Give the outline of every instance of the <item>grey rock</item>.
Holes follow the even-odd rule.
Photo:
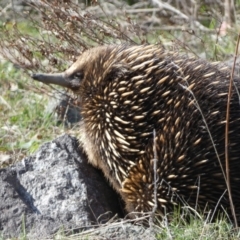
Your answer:
[[[105,222],[117,213],[121,212],[119,205],[119,199],[105,180],[104,176],[96,169],[87,163],[86,157],[82,152],[78,150],[78,143],[76,139],[66,135],[64,135],[51,142],[44,144],[37,153],[8,168],[0,169],[0,236],[9,237],[16,237],[26,232],[29,239],[41,239],[55,233],[60,229],[67,230],[73,232],[80,228],[82,230],[91,227],[91,225]]]

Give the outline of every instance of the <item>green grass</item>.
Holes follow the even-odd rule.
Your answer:
[[[162,232],[156,235],[156,239],[163,239],[186,240],[204,239],[205,240],[235,239],[239,239],[239,234],[237,233],[233,233],[230,225],[228,225],[225,221],[216,223],[208,224],[204,224],[203,222],[195,220],[193,223],[188,225],[182,226],[170,224],[172,225],[168,228],[163,229]]]
[[[41,91],[42,89],[41,85],[32,82],[30,78],[20,70],[15,68],[12,64],[1,60],[0,65],[0,120],[0,153],[5,155],[15,153],[19,153],[22,157],[37,150],[42,143],[53,139],[62,132],[62,127],[57,125],[55,118],[51,112],[46,111],[46,106],[48,105],[49,99],[48,95]]]
[[[171,222],[165,223],[164,227],[162,222],[158,224],[151,227],[146,227],[146,233],[150,238],[155,237],[156,240],[221,240],[236,240],[240,238],[240,234],[239,230],[233,229],[232,225],[228,223],[226,219],[222,218],[213,223],[210,223],[203,219],[194,217],[187,222],[182,215],[177,212]],[[114,238],[112,239],[123,239],[122,235],[119,236],[116,229],[122,228],[126,230],[122,232],[127,232],[131,231],[131,225],[127,224],[123,224],[129,222],[129,220],[124,220],[120,222],[116,222],[108,223],[102,226],[75,234],[69,235],[64,234],[64,232],[59,231],[53,239],[66,240],[76,240],[109,239],[109,235],[105,234],[107,228],[109,233],[113,234]],[[145,239],[146,236],[143,237],[139,230],[139,235],[136,231],[134,235],[135,239]]]
[[[228,222],[226,218],[219,217],[219,219],[211,223],[207,222],[206,218],[198,218],[194,217],[188,221],[185,220],[185,218],[176,214],[174,219],[169,223],[169,225],[162,229],[156,236],[157,239],[163,239],[186,240],[192,240],[199,239],[203,240],[235,239],[239,239],[239,231],[234,231],[233,226]]]
[[[206,221],[199,219],[193,219],[187,223],[181,216],[176,216],[176,218],[167,225],[163,227],[155,226],[152,228],[146,229],[148,233],[146,234],[151,234],[151,238],[154,235],[156,240],[221,240],[236,240],[240,238],[240,231],[233,228],[228,222],[223,219],[221,219],[213,223],[206,223]],[[107,231],[113,233],[115,237],[112,239],[123,239],[121,234],[120,237],[116,231],[116,229],[122,228],[126,230],[128,228],[127,232],[129,232],[131,227],[130,225],[124,225],[124,221],[116,223],[113,222],[99,227],[73,234],[65,234],[64,229],[60,229],[56,234],[48,239],[57,240],[83,240],[104,239],[108,239],[109,235],[105,235],[106,228],[111,230]],[[20,240],[28,240],[27,233],[23,222],[22,228],[22,232],[17,239]],[[141,234],[137,235],[137,233],[134,233],[135,239],[142,239]],[[5,240],[2,235],[0,232],[0,240]],[[8,240],[16,240],[14,238]],[[119,236],[119,238],[116,237]]]

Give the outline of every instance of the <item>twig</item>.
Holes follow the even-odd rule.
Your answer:
[[[143,9],[126,9],[125,12],[128,13],[143,13],[154,12],[161,11],[161,9],[159,8],[145,8]]]
[[[182,77],[185,81],[187,85],[188,86],[184,86],[184,85],[179,83],[180,86],[191,94],[194,100],[194,103],[196,107],[201,115],[203,122],[206,127],[206,129],[209,135],[211,142],[213,146],[214,151],[218,160],[222,173],[226,183],[227,181],[226,176],[218,153],[213,137],[208,126],[208,124],[199,104],[193,92],[188,87],[189,85],[186,79],[185,78],[183,73],[182,72]],[[179,66],[174,63],[173,63],[175,66],[181,70]]]
[[[0,14],[3,15],[1,14],[6,14],[9,8],[12,8],[12,4],[11,3],[7,4],[3,9],[0,9]]]
[[[230,103],[232,94],[233,80],[234,73],[235,67],[238,51],[240,39],[240,34],[239,32],[238,37],[235,52],[234,60],[231,73],[229,87],[227,103],[226,115],[226,119],[225,138],[225,153],[226,171],[226,181],[229,199],[232,215],[234,219],[234,222],[236,229],[238,226],[235,210],[232,198],[230,182],[229,167],[229,151],[228,147],[229,143],[229,129],[230,111]]]
[[[157,130],[153,129],[153,151],[154,155],[153,164],[154,182],[154,205],[151,213],[150,216],[149,222],[150,228],[151,229],[153,228],[153,224],[155,215],[157,208],[157,189],[158,185],[157,184],[158,180],[157,171],[157,163],[158,159],[157,158],[156,141],[156,131]]]
[[[183,13],[169,4],[158,0],[152,0],[152,2],[153,4],[158,6],[161,9],[165,9],[170,11],[176,14],[182,18],[183,19],[187,21],[189,21],[190,20],[188,16]],[[205,31],[209,29],[205,27],[197,21],[195,20],[193,20],[193,22],[200,30],[204,30]]]
[[[221,201],[225,194],[227,190],[225,190],[219,199],[216,205],[212,214],[212,216],[210,220],[211,223],[213,219],[218,207],[219,206]]]

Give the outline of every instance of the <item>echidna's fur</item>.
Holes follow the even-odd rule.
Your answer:
[[[34,79],[47,83],[59,84],[75,91],[81,102],[80,106],[83,119],[80,131],[80,141],[89,158],[90,163],[100,168],[116,190],[120,193],[126,204],[127,211],[131,212],[152,211],[154,204],[154,158],[157,158],[157,212],[161,215],[172,210],[175,205],[185,205],[195,208],[196,206],[203,211],[208,208],[214,211],[215,207],[229,211],[229,200],[223,170],[225,171],[225,127],[226,111],[230,73],[219,66],[205,61],[168,52],[156,45],[134,46],[119,45],[121,46],[104,46],[91,49],[83,53],[77,61],[67,70],[63,73],[58,75],[38,74],[33,75]],[[235,84],[231,98],[229,134],[229,157],[232,195],[236,212],[240,213],[240,112],[239,97],[236,90],[240,88],[240,79],[234,78]],[[153,135],[156,131],[156,137],[154,142]],[[157,149],[154,156],[154,145]]]

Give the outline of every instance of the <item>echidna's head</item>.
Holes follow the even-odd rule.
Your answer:
[[[49,74],[41,73],[31,74],[33,75],[31,77],[35,80],[42,82],[46,84],[53,84],[68,88],[75,92],[79,90],[81,84],[85,78],[92,70],[91,62],[95,62],[95,60],[101,56],[105,49],[104,47],[100,47],[96,48],[90,49],[82,53],[82,54],[74,64],[69,68],[65,71],[61,73],[57,73]]]

